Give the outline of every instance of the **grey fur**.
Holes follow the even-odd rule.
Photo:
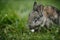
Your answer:
[[[42,26],[43,28],[46,24],[47,28],[51,27],[49,26],[55,23],[60,25],[60,12],[57,8],[56,10],[55,7],[51,6],[55,11],[56,13],[57,11],[58,19],[56,16],[52,17],[50,16],[46,18],[44,15],[43,10],[44,10],[43,7],[45,6],[41,5],[37,5],[36,1],[35,3],[34,1],[33,9],[31,13],[29,14],[28,23],[30,29],[34,29],[34,31],[37,27]]]

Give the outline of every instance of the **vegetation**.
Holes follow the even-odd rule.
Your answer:
[[[39,32],[41,31],[33,33],[31,32],[30,31],[28,27],[28,21],[27,23],[29,13],[32,11],[33,5],[33,4],[35,0],[0,0],[0,40],[60,40],[60,27],[57,25],[50,26],[52,27],[50,29],[52,30],[50,31],[44,28],[43,27],[41,32]],[[44,5],[52,5],[59,9],[60,9],[60,3],[59,5],[60,1],[58,0],[37,0],[38,4],[40,4],[40,3]]]

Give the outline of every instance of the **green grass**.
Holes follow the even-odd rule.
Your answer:
[[[51,31],[49,31],[46,29],[42,28],[42,31],[40,32],[36,32],[34,33],[30,32],[29,28],[28,30],[28,24],[27,26],[28,22],[28,16],[29,14],[32,10],[33,5],[34,1],[35,0],[0,0],[0,40],[60,40],[60,27],[56,25],[51,26]],[[50,1],[46,0],[37,0],[38,4],[40,4],[40,3],[44,5],[52,5],[58,8],[59,10],[60,8],[59,3],[60,1],[56,0],[48,0]]]

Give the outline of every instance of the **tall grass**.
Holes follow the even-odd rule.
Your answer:
[[[39,32],[31,33],[28,27],[28,16],[29,14],[32,10],[33,4],[35,0],[0,0],[0,40],[60,40],[60,27],[56,25],[51,26],[51,31],[49,31],[46,29],[42,28],[42,29],[41,33],[39,30]],[[53,1],[55,0],[48,0],[50,1],[46,0],[48,1],[44,0],[37,0],[38,4],[41,4],[39,3],[46,5],[52,5],[60,9],[59,3],[60,1],[58,2],[57,0]]]

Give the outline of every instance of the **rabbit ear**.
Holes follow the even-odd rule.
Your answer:
[[[37,4],[37,2],[35,1],[33,6],[36,6]]]
[[[37,8],[37,2],[34,2],[33,7],[34,12]]]

